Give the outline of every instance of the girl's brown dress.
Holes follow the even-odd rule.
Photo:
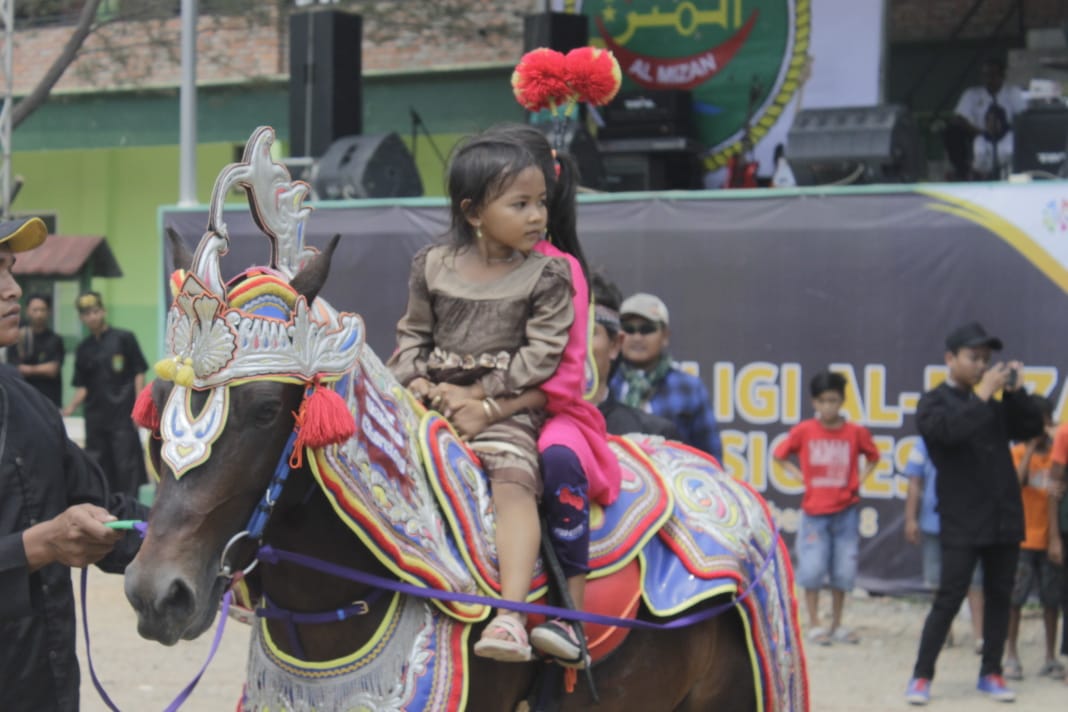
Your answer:
[[[387,365],[405,387],[418,376],[435,383],[470,385],[480,381],[488,397],[512,396],[539,385],[555,372],[568,339],[568,330],[574,318],[569,265],[563,260],[532,252],[512,271],[497,280],[476,284],[461,278],[454,266],[456,247],[443,245],[426,247],[413,258],[407,312],[397,326],[397,348]],[[492,481],[520,484],[540,496],[542,484],[538,460],[537,437],[546,417],[544,410],[526,410],[493,424],[470,441]]]

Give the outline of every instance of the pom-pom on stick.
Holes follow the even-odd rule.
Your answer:
[[[573,100],[573,90],[567,85],[565,56],[558,51],[546,48],[538,48],[524,54],[513,73],[511,82],[516,99],[527,110],[535,112],[548,108],[555,114],[558,106],[565,104]]]
[[[613,99],[618,92],[622,82],[622,75],[619,65],[611,51],[587,46],[571,50],[565,57],[565,70],[567,83],[579,102],[585,102],[598,106],[606,104]]]

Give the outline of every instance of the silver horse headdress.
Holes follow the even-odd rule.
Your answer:
[[[197,391],[254,379],[288,380],[302,383],[339,376],[354,367],[364,338],[363,321],[357,314],[338,312],[319,297],[311,305],[288,284],[317,250],[304,245],[305,220],[312,210],[302,203],[309,189],[306,183],[291,180],[287,169],[269,156],[275,133],[268,127],[259,127],[248,141],[241,162],[228,165],[220,174],[212,192],[208,228],[196,250],[189,273],[171,281],[178,288],[167,318],[167,357],[155,367],[161,377]],[[221,275],[220,257],[228,252],[229,236],[223,217],[224,198],[235,186],[245,189],[254,220],[271,244],[271,258],[269,267],[253,267],[225,283]]]

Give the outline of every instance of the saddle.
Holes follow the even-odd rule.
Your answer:
[[[619,499],[607,508],[590,503],[590,570],[586,610],[621,618],[634,618],[642,605],[654,617],[674,617],[712,598],[745,596],[736,609],[745,618],[754,670],[760,670],[765,701],[803,699],[804,677],[789,558],[766,504],[749,485],[726,475],[714,459],[685,445],[655,436],[610,437],[610,446],[620,462],[623,477]],[[403,581],[431,589],[500,597],[490,487],[477,458],[443,417],[418,405],[377,359],[366,353],[355,370],[332,386],[350,407],[362,435],[339,445],[306,451],[305,461],[339,517],[383,564]],[[486,620],[493,606],[434,600],[430,604],[460,625]],[[625,639],[628,629],[586,628],[595,663]],[[539,560],[527,601],[542,601],[548,588],[546,571]]]

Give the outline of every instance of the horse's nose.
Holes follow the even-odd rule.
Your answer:
[[[143,576],[135,561],[127,571],[125,585],[126,596],[138,615],[138,631],[144,637],[169,645],[174,644],[195,612],[195,594],[192,586],[181,576],[165,576],[155,577]]]
[[[178,619],[185,619],[192,615],[195,605],[192,588],[182,578],[175,578],[165,590],[157,601],[156,609],[165,615]]]

